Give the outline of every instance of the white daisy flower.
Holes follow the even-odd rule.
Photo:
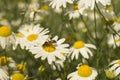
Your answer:
[[[108,39],[108,45],[113,46],[113,48],[119,47],[120,45],[120,38],[118,34],[114,35],[115,36],[111,35],[110,35]]]
[[[89,44],[85,43],[82,41],[76,41],[72,47],[71,47],[69,56],[70,56],[73,61],[74,58],[77,59],[79,58],[79,52],[84,58],[88,58],[87,59],[91,56],[93,56],[93,54],[90,50],[89,48],[91,48],[96,49],[96,48],[93,44]]]
[[[87,65],[80,65],[77,69],[77,71],[71,73],[66,77],[70,80],[94,80],[98,74],[96,70],[93,68]]]
[[[21,48],[24,49],[24,48],[28,49],[32,46],[36,45],[37,44],[43,44],[45,42],[48,37],[48,35],[45,35],[49,32],[48,29],[45,29],[41,27],[40,26],[39,24],[35,25],[31,24],[29,25],[23,25],[22,28],[19,29],[19,32],[16,36],[16,45],[19,44],[20,44]]]
[[[64,60],[65,60],[65,56],[61,53],[68,53],[69,51],[70,50],[66,47],[70,46],[68,44],[64,44],[62,43],[66,40],[63,38],[58,40],[58,36],[55,36],[50,42],[50,40],[45,42],[41,47],[41,45],[37,45],[37,46],[31,48],[30,51],[33,53],[31,54],[35,54],[35,58],[37,58],[41,57],[42,61],[43,60],[47,59],[48,63],[51,64],[57,60],[57,59]]]
[[[120,31],[120,17],[118,17],[117,22],[116,20],[113,24],[114,28],[116,31]]]
[[[50,7],[51,5],[53,9],[54,8],[58,9],[63,6],[65,9],[66,7],[67,2],[68,3],[72,4],[70,3],[73,3],[73,0],[51,0],[50,5]]]
[[[2,68],[0,66],[0,80],[9,80],[8,72]]]
[[[1,26],[0,29],[0,45],[2,48],[3,49],[8,48],[10,46],[15,44],[15,35],[14,34],[8,26]]]
[[[120,74],[120,59],[116,60],[115,60],[110,63],[109,66],[108,66],[110,71],[114,71],[114,75],[116,76]]]
[[[73,10],[69,11],[64,15],[68,15],[67,14],[69,15],[69,19],[70,19],[74,18],[72,19],[79,18],[80,14],[78,7],[78,5],[74,5],[73,8]]]
[[[29,9],[28,13],[30,18],[33,19],[34,18],[34,14],[38,12],[40,12],[40,5],[38,1],[39,0],[32,0],[29,6],[29,7],[28,11]]]
[[[15,62],[11,57],[1,56],[0,57],[0,67],[4,67],[7,71],[9,65],[10,68],[15,68],[16,67],[16,63]]]
[[[112,0],[83,0],[79,0],[78,5],[80,10],[81,9],[84,10],[82,9],[87,10],[87,9],[90,10],[88,9],[93,10],[95,6],[95,2],[96,1],[96,3],[101,3],[103,6],[110,5],[111,1]],[[83,12],[83,11],[82,10],[82,12]]]

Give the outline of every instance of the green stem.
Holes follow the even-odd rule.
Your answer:
[[[81,19],[83,22],[87,30],[90,37],[89,39],[91,42],[95,42],[92,40],[94,40],[90,31],[87,24],[86,23],[83,18],[82,15],[80,15]]]

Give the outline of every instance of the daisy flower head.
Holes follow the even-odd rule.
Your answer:
[[[119,18],[118,16],[117,21],[115,21],[113,25],[115,30],[119,32],[120,30],[120,16]]]
[[[31,52],[33,52],[31,53],[35,55],[35,58],[37,58],[41,57],[42,61],[43,60],[47,59],[48,63],[51,64],[57,60],[57,59],[64,60],[65,60],[65,55],[64,57],[63,53],[69,53],[69,48],[68,50],[69,45],[68,44],[64,44],[65,39],[64,38],[60,39],[58,39],[58,36],[55,36],[53,39],[49,40],[48,40],[45,42],[44,43],[42,46],[40,45],[35,46],[30,49]]]
[[[7,69],[8,65],[10,68],[15,68],[16,64],[14,60],[10,57],[4,56],[0,56],[0,67],[4,67],[7,71],[8,67]]]
[[[49,5],[53,7],[51,8],[55,8],[58,9],[63,6],[65,9],[66,7],[67,2],[68,3],[72,4],[73,2],[73,0],[49,0],[51,1]]]
[[[115,60],[111,62],[108,66],[108,69],[107,69],[110,73],[110,70],[112,75],[111,77],[108,73],[106,76],[110,78],[113,78],[119,75],[120,73],[120,59],[116,60]]]
[[[79,18],[80,14],[78,7],[78,5],[74,5],[73,8],[73,10],[69,11],[64,15],[67,15],[68,13],[69,19],[70,19],[74,18],[72,19]]]
[[[77,71],[71,73],[66,77],[70,80],[94,80],[98,74],[96,70],[88,65],[83,64],[77,67]]]
[[[36,45],[37,44],[43,44],[45,42],[48,37],[47,33],[49,32],[48,29],[45,29],[41,27],[40,26],[39,24],[35,25],[33,24],[29,24],[31,25],[23,25],[19,30],[18,34],[16,34],[16,40],[17,38],[16,45],[20,44],[21,48],[24,49],[24,48],[28,49],[32,46]]]
[[[76,41],[72,47],[71,47],[69,56],[70,56],[73,61],[74,57],[76,60],[79,58],[79,53],[85,58],[87,59],[91,56],[93,56],[93,54],[89,48],[96,49],[95,45],[91,44],[85,43],[82,41]]]
[[[15,36],[13,32],[11,31],[10,27],[6,26],[1,26],[0,29],[0,45],[2,48],[3,49],[7,48],[12,45],[14,46],[15,42]]]
[[[119,47],[120,45],[120,38],[118,34],[114,35],[110,35],[108,39],[108,45],[113,46],[113,48]]]
[[[9,80],[9,76],[7,71],[4,69],[0,67],[0,80]]]

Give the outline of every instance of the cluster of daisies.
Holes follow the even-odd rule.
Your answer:
[[[84,59],[88,59],[94,55],[90,49],[96,49],[96,46],[92,44],[86,43],[82,42],[84,41],[79,40],[75,42],[74,41],[73,47],[72,45],[69,49],[69,44],[65,43],[65,38],[60,39],[58,36],[56,36],[52,38],[50,37],[52,36],[48,35],[49,31],[48,29],[45,29],[38,24],[26,24],[24,25],[18,29],[18,33],[15,33],[11,31],[10,27],[6,26],[1,26],[0,29],[0,45],[3,50],[5,50],[9,48],[12,44],[13,50],[15,50],[19,44],[23,50],[29,50],[33,55],[35,59],[39,58],[42,60],[47,60],[49,64],[53,66],[53,69],[56,69],[56,64],[58,68],[59,67],[64,67],[64,62],[68,56],[71,60],[76,59],[77,61],[80,57],[81,55]],[[0,59],[0,73],[4,75],[0,75],[0,79],[4,80],[8,80],[10,73],[7,72],[9,68],[11,69],[15,68],[15,70],[13,74],[12,72],[11,79],[14,80],[18,80],[17,78],[21,78],[20,80],[22,80],[26,78],[23,73],[25,71],[25,67],[24,63],[22,64],[17,65],[17,67],[14,61],[5,56],[1,56]],[[91,67],[87,64],[86,64],[82,63],[84,64],[79,64],[77,68],[77,71],[74,72],[69,74],[67,78],[71,80],[86,80],[95,79],[97,76],[98,75],[97,70]],[[115,72],[114,77],[118,75],[120,73],[119,68],[120,61],[118,59],[117,61],[113,61],[109,66],[113,65],[112,66],[112,67],[106,70],[105,69],[106,73],[109,71],[113,71]],[[11,65],[11,63],[14,63],[14,64]],[[116,69],[117,68],[119,69]]]
[[[0,75],[0,80],[22,80],[29,79],[29,75],[27,75],[26,65],[25,62],[18,64],[10,57],[6,56],[6,52],[11,46],[13,51],[17,49],[19,45],[21,49],[29,51],[34,58],[38,60],[40,59],[48,62],[48,64],[52,66],[53,70],[57,70],[55,69],[61,70],[61,68],[64,68],[64,63],[68,58],[71,63],[73,59],[74,60],[84,59],[89,60],[92,56],[93,58],[94,54],[92,51],[96,50],[97,48],[94,44],[83,42],[85,41],[79,40],[75,41],[74,43],[70,45],[66,43],[65,42],[65,38],[59,38],[59,36],[56,36],[52,37],[49,32],[51,32],[46,28],[42,27],[40,24],[31,22],[30,24],[25,23],[25,24],[20,25],[19,29],[18,29],[17,33],[13,32],[12,29],[9,24],[4,23],[0,23],[3,26],[0,26],[0,45],[1,49],[5,52],[3,56],[0,56]],[[111,5],[111,0],[45,0],[46,2],[50,2],[49,5],[53,8],[55,8],[57,13],[60,13],[62,8],[67,8],[67,5],[73,5],[71,10],[65,13],[65,15],[69,15],[69,19],[75,18],[79,18],[81,14],[82,15],[89,16],[88,12],[94,12],[94,9],[99,8],[105,18],[107,23],[111,22],[113,29],[119,34],[112,34],[107,36],[111,39],[108,39],[108,45],[113,46],[111,47],[116,48],[120,46],[120,33],[119,35],[120,27],[120,18],[117,19],[113,18],[114,12],[110,9],[109,5]],[[96,80],[98,73],[97,69],[96,69],[88,64],[83,62],[80,62],[76,68],[76,71],[72,72],[67,75],[67,79],[70,80]],[[30,19],[34,21],[43,19],[38,13],[48,15],[48,6],[45,5],[40,8],[39,9],[40,6],[38,2],[38,0],[32,0],[31,4],[29,5],[28,10],[25,14],[25,18],[27,16],[28,18],[28,15]],[[105,70],[105,73],[108,78],[112,79],[116,77],[120,74],[120,60],[115,60],[109,64]],[[26,5],[19,5],[18,4],[19,8],[23,8]],[[97,12],[96,15],[97,17]]]
[[[72,5],[69,10],[66,10],[68,11],[64,14],[69,16],[69,19],[79,18],[81,14],[82,15],[87,16],[88,15],[90,11],[95,11],[93,10],[97,7],[96,6],[103,9],[104,7],[104,10],[106,6],[111,5],[111,0],[50,0],[50,4],[49,5],[53,8],[58,10],[62,8],[68,8],[66,7]]]

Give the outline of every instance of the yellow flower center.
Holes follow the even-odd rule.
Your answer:
[[[120,65],[120,61],[119,59],[117,63]]]
[[[89,77],[92,73],[92,69],[87,65],[83,65],[79,67],[78,70],[78,75],[82,77]]]
[[[120,39],[116,39],[115,42],[117,42],[115,43],[120,42]]]
[[[12,80],[24,80],[24,75],[20,73],[14,73],[16,74],[12,75]]]
[[[9,27],[5,26],[1,26],[3,27],[0,27],[0,36],[5,37],[7,37],[11,35],[12,33]]]
[[[1,57],[0,58],[0,66],[2,66],[7,65],[7,64],[9,61],[8,57],[3,56]]]
[[[17,67],[18,70],[22,72],[24,72],[26,69],[25,65],[21,64],[18,64]]]
[[[111,11],[112,11],[112,7],[110,6],[106,6],[106,10]]]
[[[74,48],[78,49],[84,47],[84,42],[82,41],[76,41],[73,46]]]
[[[24,37],[24,34],[23,34],[20,32],[15,35],[20,38]]]
[[[114,72],[115,71],[105,70],[105,73],[108,78],[111,79],[115,78],[116,76]]]
[[[120,17],[117,19],[118,23],[120,23]]]
[[[73,8],[73,10],[78,10],[78,5],[74,5]]]
[[[32,34],[28,36],[27,39],[32,42],[33,41],[37,39],[38,37],[38,35],[36,34]]]
[[[46,10],[47,11],[48,10],[48,6],[47,5],[43,5],[41,8],[42,10]]]

